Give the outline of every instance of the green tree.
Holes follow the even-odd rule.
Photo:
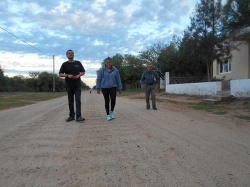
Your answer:
[[[198,37],[193,37],[193,33],[185,29],[184,34],[179,47],[179,53],[181,61],[182,61],[181,68],[183,68],[186,72],[185,76],[194,76],[198,79],[195,80],[198,81],[204,80],[204,79],[206,76],[207,71],[206,70],[206,64],[202,62],[202,59],[200,58],[199,49],[199,45],[197,45],[198,41]]]
[[[140,59],[144,62],[144,64],[150,63],[158,70],[161,65],[157,62],[159,62],[158,60],[159,56],[164,49],[166,48],[166,44],[165,44],[161,42],[160,42],[156,44],[154,44],[145,51],[140,52],[140,56],[139,54]]]
[[[6,86],[6,78],[5,78],[3,69],[2,69],[0,65],[0,91],[4,91]]]
[[[25,78],[24,82],[24,86],[26,91],[38,91],[37,88],[38,88],[37,85],[37,79],[29,78]]]
[[[196,57],[199,59],[206,65],[208,81],[211,81],[213,72],[212,71],[212,65],[214,60],[220,58],[221,56],[228,55],[232,47],[228,41],[227,43],[227,38],[225,32],[224,34],[222,25],[223,21],[223,8],[220,0],[201,0],[200,4],[197,4],[195,13],[191,19],[191,24],[188,28],[190,34],[191,34],[190,38],[196,42],[196,47],[198,56]]]
[[[46,72],[41,72],[38,76],[38,83],[37,81],[38,85],[39,91],[52,91],[53,89],[53,74]]]
[[[35,71],[31,72],[29,72],[29,76],[33,79],[37,79],[40,73],[41,72]]]
[[[9,78],[8,85],[10,90],[13,91],[17,92],[21,91],[25,91],[25,77],[22,75],[17,75],[11,78]]]
[[[115,66],[119,71],[121,69],[123,61],[124,61],[124,57],[120,54],[118,53],[112,57],[112,62],[113,66]]]
[[[124,60],[122,64],[121,73],[120,71],[122,82],[125,83],[134,83],[140,80],[140,78],[144,68],[143,63],[143,61],[139,59],[139,58],[135,56],[130,54],[126,54],[125,56],[124,54]]]
[[[29,77],[30,77],[32,78],[27,78],[25,81],[26,85],[28,88],[28,90],[33,91],[38,91],[38,77],[40,73],[40,72],[35,71],[33,72],[29,72]]]
[[[162,72],[170,72],[170,75],[173,76],[180,76],[184,74],[177,71],[180,70],[181,70],[181,64],[182,66],[179,51],[179,44],[180,40],[178,37],[174,36],[171,42],[167,45],[165,45],[165,48],[161,50],[161,51],[158,58],[157,59],[158,69]],[[182,69],[184,72],[185,70],[186,69]]]
[[[224,7],[224,16],[225,20],[224,25],[225,32],[227,32],[229,36],[233,36],[235,35],[243,29],[249,27],[250,25],[250,1],[248,0],[228,0],[225,6]]]
[[[61,78],[56,74],[55,75],[55,90],[59,92],[60,91],[66,90],[65,89],[65,80]]]
[[[51,73],[46,72],[42,72],[40,73],[39,74],[37,80],[37,84],[40,92],[41,91],[53,91],[53,76],[55,76],[55,90],[57,91],[61,91],[65,90],[65,80],[61,78],[56,74],[54,75]]]

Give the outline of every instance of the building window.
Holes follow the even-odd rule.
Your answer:
[[[220,61],[220,73],[226,73],[231,72],[231,60],[229,59],[224,59]]]

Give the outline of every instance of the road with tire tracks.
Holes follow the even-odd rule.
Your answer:
[[[145,104],[143,100],[130,99],[118,96],[115,110],[116,118],[111,121],[106,121],[103,96],[95,93],[83,92],[82,97],[82,115],[86,118],[86,122],[64,122],[68,115],[67,97],[63,97],[18,108],[0,111],[0,187],[7,187],[23,186],[27,187],[82,186],[126,186],[133,186],[137,187],[144,186],[156,187],[171,186],[207,186],[211,187],[216,186],[234,187],[239,186],[250,186],[250,126],[239,127],[215,122],[199,116],[194,117],[187,114],[159,107],[157,111],[151,110],[145,110]]]

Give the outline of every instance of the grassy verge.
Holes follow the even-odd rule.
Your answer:
[[[220,116],[232,116],[236,118],[245,120],[250,122],[250,114],[249,116],[250,110],[250,100],[242,101],[241,100],[237,101],[232,101],[222,102],[217,104],[213,104],[197,102],[197,97],[195,102],[190,101],[183,99],[178,100],[178,97],[170,97],[162,95],[159,96],[161,97],[156,97],[156,101],[160,103],[172,104],[178,106],[190,108],[197,110],[201,110],[207,112]],[[130,99],[140,99],[145,100],[144,91],[142,90],[127,90],[129,91],[124,91],[122,95],[125,96],[129,96]]]
[[[208,111],[213,110],[219,107],[218,106],[218,105],[211,104],[201,103],[193,103],[191,104],[190,102],[189,107],[192,108],[199,110],[203,110]]]
[[[145,93],[141,90],[125,90],[127,91],[122,91],[122,94],[121,95],[117,94],[120,96],[128,96],[137,94],[141,93]]]
[[[236,118],[243,119],[249,122],[250,122],[250,115],[235,115]]]
[[[199,110],[203,110],[209,112],[211,112],[218,115],[224,115],[228,113],[227,110],[227,106],[226,108],[225,104],[215,104],[199,103],[195,103],[193,104],[189,104],[189,107],[192,108]]]
[[[65,92],[54,93],[48,92],[16,92],[14,93],[0,93],[0,110],[2,110],[12,108],[19,107],[35,103],[41,101],[49,100],[63,96],[67,95],[66,94]]]

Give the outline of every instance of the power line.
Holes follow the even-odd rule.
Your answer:
[[[13,36],[21,41],[26,44],[40,52],[48,56],[50,56],[48,54],[34,46],[30,44],[22,39],[11,33],[11,32],[0,26],[0,28],[9,34]]]
[[[47,53],[46,53],[38,48],[30,44],[24,40],[15,35],[6,29],[0,26],[0,28],[9,34],[13,36],[19,40],[33,48],[38,51],[48,56],[52,56],[50,55]],[[60,66],[61,64],[61,62],[59,62],[55,59],[56,64]],[[40,33],[42,34],[41,31]]]
[[[55,58],[55,62],[60,66],[62,63],[58,61],[57,61],[57,59]],[[55,56],[56,57],[56,56]]]

